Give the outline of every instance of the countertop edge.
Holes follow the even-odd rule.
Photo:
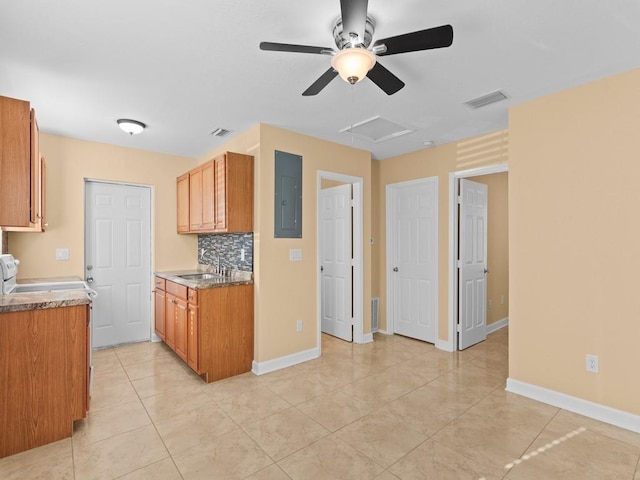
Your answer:
[[[190,275],[203,273],[207,273],[200,270],[190,269],[192,270],[162,271],[154,272],[155,276],[196,290],[245,285],[250,285],[254,284],[252,272],[245,272],[252,277],[250,278],[238,278],[233,276],[229,277],[221,277],[211,280],[188,280],[180,277],[180,275]]]

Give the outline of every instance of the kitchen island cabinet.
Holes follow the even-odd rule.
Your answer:
[[[10,311],[0,314],[0,458],[72,436],[73,422],[86,417],[89,406],[89,304]]]
[[[208,285],[203,288],[196,284],[189,287],[167,279],[156,278],[156,304],[157,306],[159,296],[165,295],[164,342],[199,375],[207,382],[211,382],[250,371],[252,367],[254,330],[253,319],[253,282],[239,282],[240,284],[226,284]],[[165,292],[157,288],[164,280]],[[162,333],[156,326],[156,334],[163,339]],[[163,324],[156,319],[156,325]],[[170,335],[170,324],[173,331]]]

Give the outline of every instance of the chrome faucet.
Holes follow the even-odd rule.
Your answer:
[[[214,271],[215,273],[220,274],[221,270],[220,261],[220,255],[216,248],[211,247],[209,248],[201,248],[200,251],[200,263],[202,264],[204,260],[204,256],[206,252],[212,252],[215,256],[216,264],[215,262]]]

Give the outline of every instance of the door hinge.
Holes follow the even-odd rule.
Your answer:
[[[462,195],[459,195],[457,198],[457,202],[458,204],[462,204]]]
[[[350,264],[350,266],[354,267],[355,265],[355,261],[352,257]]]
[[[461,324],[457,324],[456,326],[456,330],[459,334],[461,331]]]
[[[456,262],[456,266],[457,268],[461,268],[462,264],[462,261],[461,260],[457,260]]]
[[[350,206],[353,207],[355,206],[355,202],[352,198],[350,201]]]

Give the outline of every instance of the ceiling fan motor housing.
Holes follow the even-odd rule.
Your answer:
[[[354,45],[351,32],[344,32],[342,18],[338,18],[334,24],[333,31],[334,40],[338,50],[342,50],[346,48],[356,47],[368,48],[371,43],[375,29],[375,23],[372,17],[368,16],[367,15],[365,27],[364,38],[355,38],[360,41]]]

